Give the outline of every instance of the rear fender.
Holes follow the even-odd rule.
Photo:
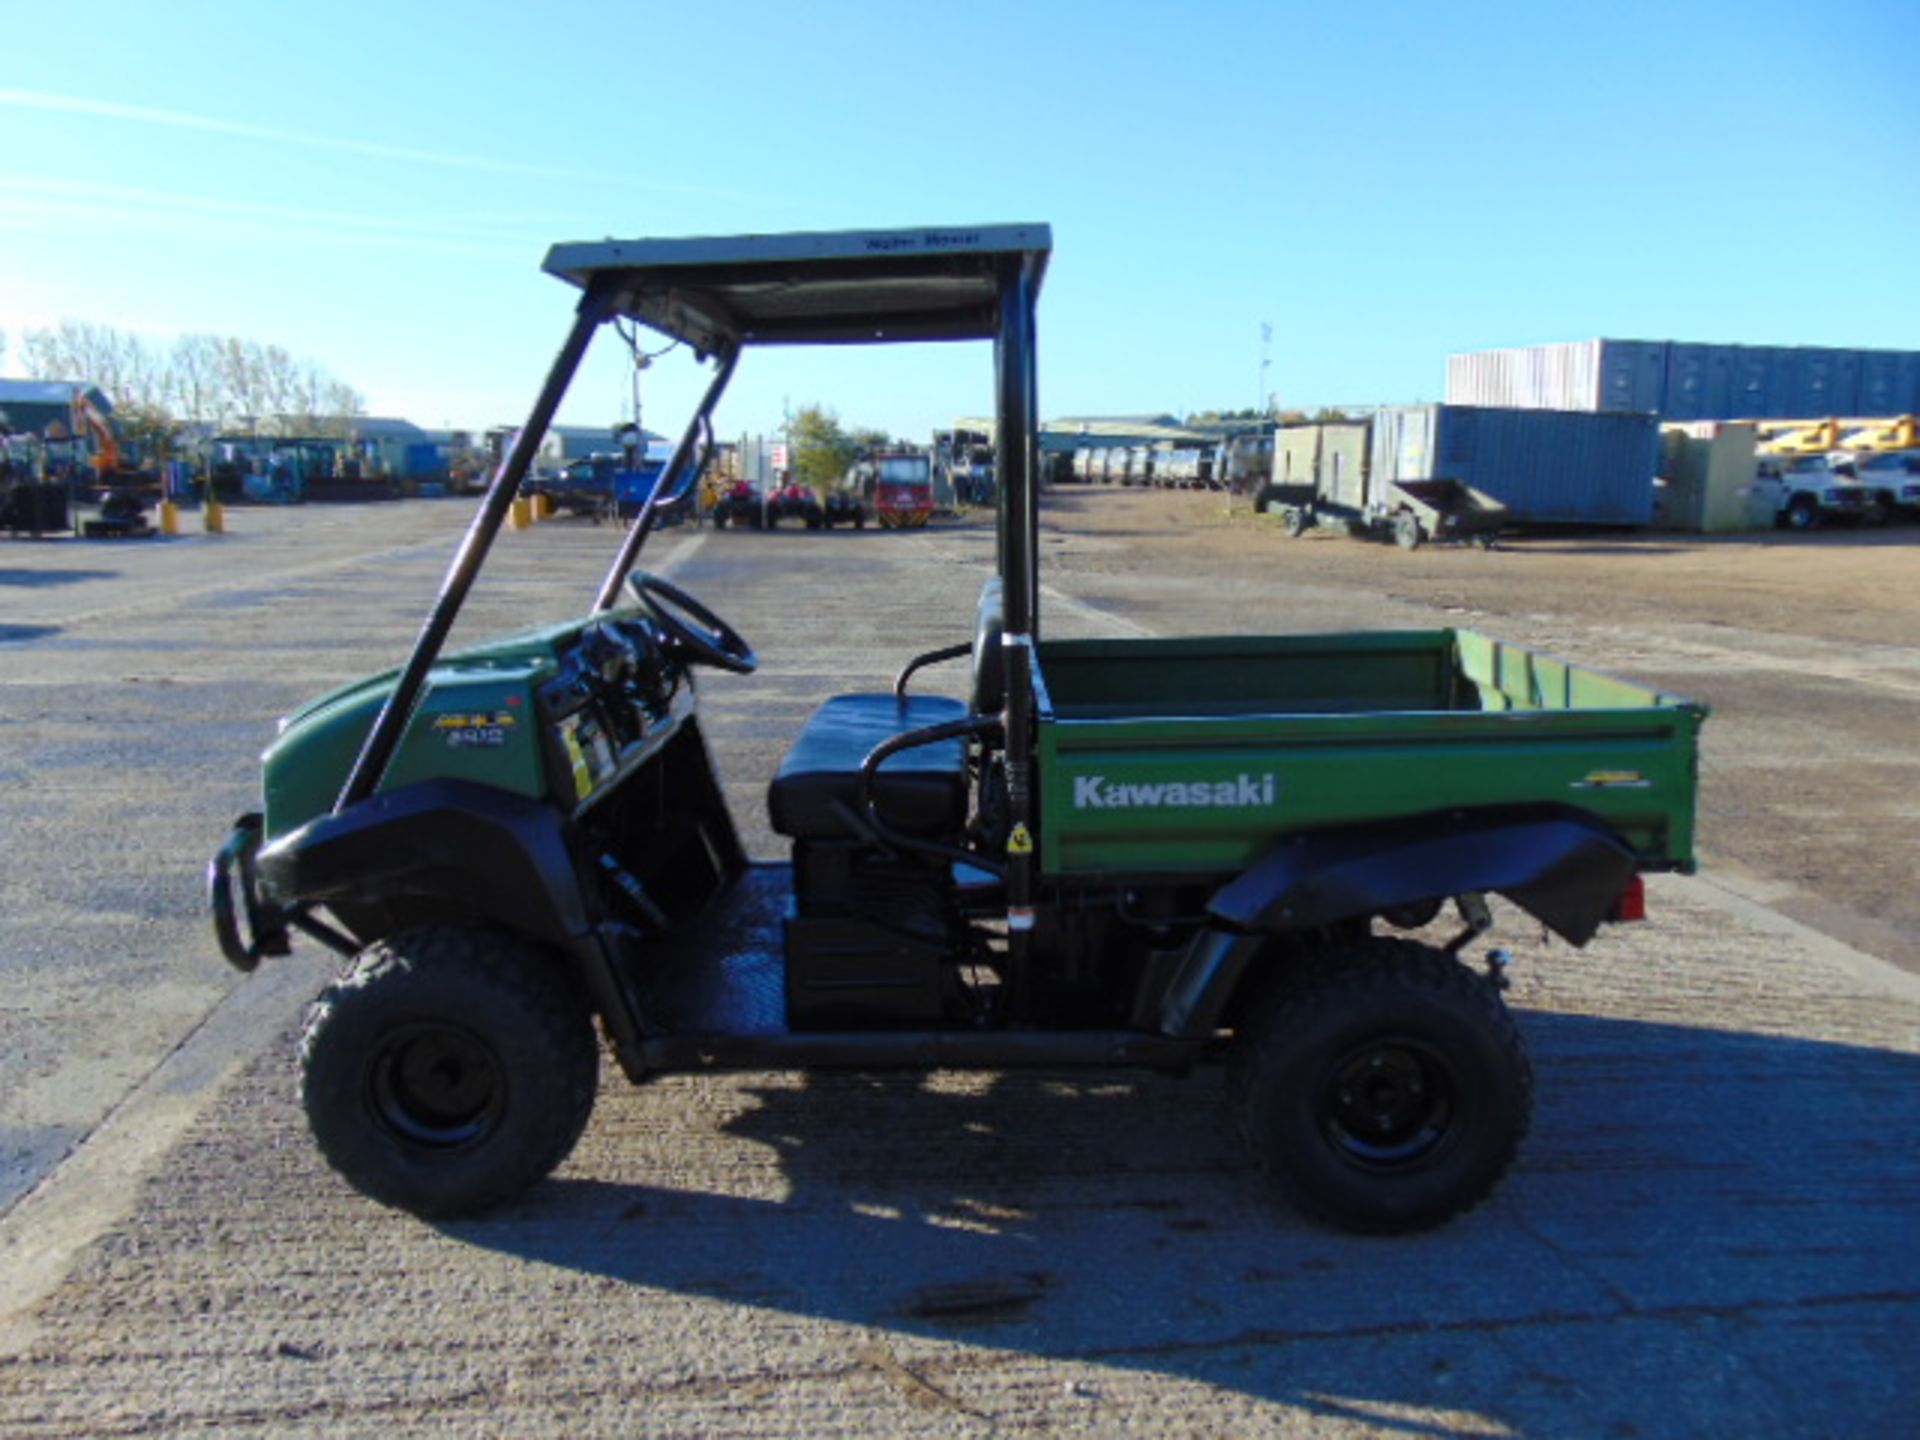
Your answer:
[[[1520,810],[1454,812],[1301,835],[1276,848],[1216,893],[1207,907],[1211,924],[1199,931],[1170,982],[1159,1012],[1162,1033],[1189,1036],[1211,1033],[1242,976],[1274,937],[1362,920],[1396,906],[1476,892],[1501,893],[1576,947],[1590,940],[1637,869],[1635,852],[1606,827],[1582,812],[1563,807],[1536,807]]]
[[[1579,811],[1558,806],[1514,811],[1449,812],[1387,823],[1303,834],[1276,848],[1215,894],[1208,907],[1211,917],[1233,930],[1274,932],[1318,928],[1415,902],[1479,891],[1501,893],[1574,945],[1583,945],[1593,936],[1637,867],[1634,851],[1605,826]]]

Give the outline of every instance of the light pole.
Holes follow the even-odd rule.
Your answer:
[[[1261,334],[1261,344],[1255,413],[1257,417],[1266,410],[1268,393],[1266,379],[1270,363],[1269,352],[1272,335],[1272,328],[1270,322],[1262,321],[1260,326]]]

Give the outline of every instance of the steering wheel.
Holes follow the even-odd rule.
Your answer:
[[[737,674],[753,674],[758,664],[756,652],[730,625],[685,591],[649,571],[633,571],[626,580],[627,587],[667,637],[684,652],[687,663],[700,663]]]

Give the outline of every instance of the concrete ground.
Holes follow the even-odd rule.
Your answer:
[[[1920,1317],[1920,980],[1760,904],[1778,881],[1751,867],[1653,883],[1649,924],[1614,928],[1577,953],[1503,910],[1500,940],[1516,951],[1514,1002],[1539,1070],[1540,1113],[1520,1163],[1490,1204],[1439,1233],[1364,1241],[1311,1228],[1267,1200],[1227,1125],[1216,1078],[1061,1073],[926,1077],[688,1076],[631,1088],[607,1066],[596,1119],[562,1173],[502,1215],[436,1227],[370,1205],[325,1170],[293,1101],[290,1031],[328,964],[310,951],[241,981],[215,958],[200,911],[198,867],[251,792],[274,715],[330,684],[394,661],[412,635],[470,506],[451,502],[352,511],[239,512],[234,535],[136,547],[25,545],[0,550],[0,780],[10,862],[0,882],[0,1433],[22,1434],[1386,1434],[1607,1436],[1912,1433],[1920,1374],[1905,1328]],[[906,655],[963,637],[990,544],[977,527],[925,533],[673,535],[650,554],[760,645],[763,671],[703,687],[728,794],[754,848],[771,855],[759,797],[788,735],[825,693],[880,683]],[[1052,634],[1435,623],[1444,605],[1311,574],[1242,578],[1075,504],[1055,507],[1047,618]],[[505,538],[463,634],[578,609],[613,544],[606,530],[564,521]],[[1567,636],[1587,660],[1607,639],[1569,614]]]

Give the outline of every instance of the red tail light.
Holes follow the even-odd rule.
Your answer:
[[[1646,899],[1644,879],[1636,873],[1616,897],[1609,917],[1612,922],[1626,922],[1643,921],[1646,917]]]

